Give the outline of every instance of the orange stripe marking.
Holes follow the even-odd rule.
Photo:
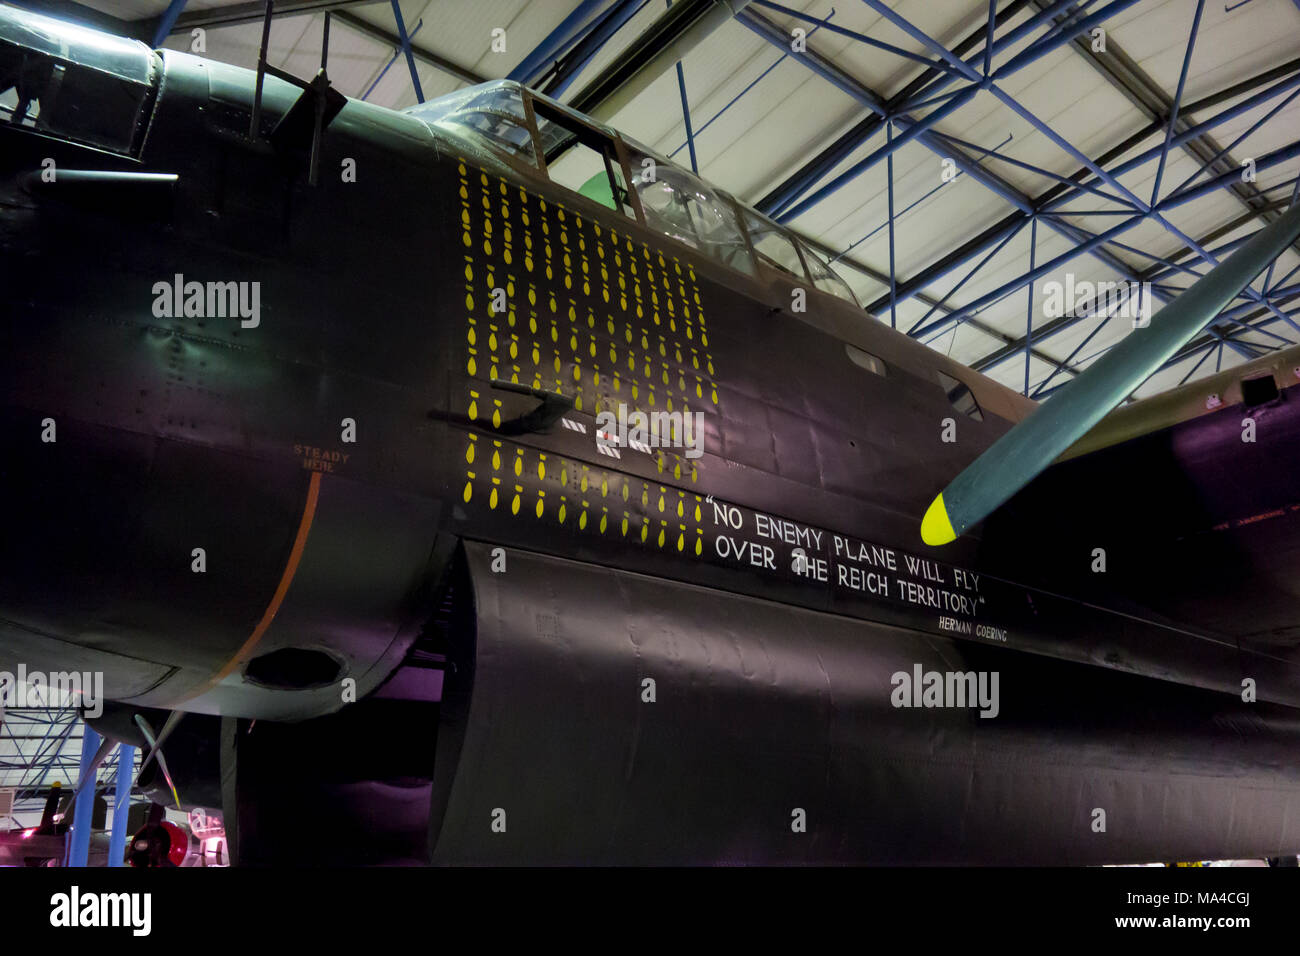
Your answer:
[[[214,688],[247,659],[260,642],[276,616],[296,574],[314,518],[318,500],[321,472],[312,472],[306,500],[293,546],[275,592],[260,620],[249,637],[230,660],[214,675],[198,688],[181,698],[177,702],[190,700]]]

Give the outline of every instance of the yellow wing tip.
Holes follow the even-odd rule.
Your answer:
[[[921,526],[921,535],[923,540],[927,545],[936,546],[946,544],[955,540],[957,536],[951,524],[942,495],[936,497],[927,510],[923,518]]]

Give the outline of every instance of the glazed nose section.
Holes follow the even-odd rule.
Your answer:
[[[139,159],[161,69],[159,58],[144,45],[5,6],[0,7],[0,224],[5,228],[0,238],[10,240],[34,205],[47,201],[65,206],[64,212],[156,220],[169,214],[175,174],[141,172],[132,161]]]
[[[158,61],[152,51],[142,43],[112,36],[4,5],[0,10],[0,125],[125,155],[134,155],[143,137],[147,107],[154,93]]]
[[[43,98],[48,100],[54,72],[52,60],[16,45],[7,43],[0,46],[0,96],[5,97],[4,109],[11,125],[22,126],[33,112],[32,106]]]

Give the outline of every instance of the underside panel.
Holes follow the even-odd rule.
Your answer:
[[[478,625],[459,629],[451,653],[441,741],[451,720],[462,743],[458,759],[440,743],[440,773],[452,773],[433,856],[440,863],[756,863],[774,861],[908,863],[1085,863],[1272,855],[1300,849],[1300,724],[1293,709],[1243,702],[1232,696],[968,642],[960,642],[527,552],[466,543]],[[893,706],[897,673],[912,674],[984,671],[990,707]]]

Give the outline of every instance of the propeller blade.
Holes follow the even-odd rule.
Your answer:
[[[1038,475],[1217,316],[1273,260],[1300,237],[1300,206],[1298,202],[1160,311],[1146,328],[1137,328],[992,445],[953,480],[931,503],[922,521],[921,534],[926,545],[944,545],[987,516]]]
[[[150,749],[141,762],[140,773],[144,771],[174,730],[184,715],[182,711],[172,711],[169,715],[155,741],[151,736],[151,727],[137,714],[136,719],[146,737],[146,742],[150,743]]]
[[[141,767],[141,773],[149,759],[156,757],[162,772],[178,808],[180,808],[179,796],[160,747],[164,737],[160,734],[156,739],[148,722],[143,715],[137,713],[134,717],[135,722],[140,729],[150,747],[150,751]],[[164,726],[164,732],[169,733],[180,720],[181,712],[172,712]]]
[[[89,784],[93,783],[98,770],[112,751],[117,745],[116,741],[105,738],[101,742],[91,761],[86,773],[82,776],[74,790],[64,799],[64,803],[60,811],[64,820],[68,819],[68,815],[77,799]]]
[[[169,771],[166,761],[162,753],[159,752],[157,758],[161,772],[162,772],[178,809],[180,809],[179,795]]]

